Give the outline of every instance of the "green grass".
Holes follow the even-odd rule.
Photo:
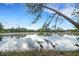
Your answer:
[[[52,34],[52,32],[38,32],[38,35],[41,36],[51,36]]]
[[[52,51],[54,50],[46,51],[41,51],[43,52],[35,50],[33,51],[25,51],[15,52],[17,51],[9,52],[0,52],[0,56],[79,56],[79,51]]]

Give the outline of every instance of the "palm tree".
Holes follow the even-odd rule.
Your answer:
[[[40,3],[36,4],[38,3],[32,3],[30,4],[29,2],[28,4],[24,4],[28,9],[31,14],[35,16],[36,16],[35,21],[31,22],[34,23],[35,23],[41,18],[42,12],[45,10],[43,9],[47,9],[55,12],[55,15],[62,16],[63,17],[71,23],[77,28],[79,29],[79,24],[70,18],[60,12],[59,11],[49,7],[45,4]],[[50,20],[49,24],[51,22]],[[47,25],[46,22],[45,24]],[[57,21],[56,22],[57,24]]]

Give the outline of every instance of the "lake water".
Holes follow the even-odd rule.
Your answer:
[[[11,51],[15,50],[19,51],[22,50],[20,51],[29,50],[36,49],[40,49],[40,46],[38,42],[37,44],[37,40],[39,43],[40,41],[43,47],[43,49],[50,50],[58,50],[62,51],[65,50],[63,51],[77,50],[79,49],[79,47],[74,44],[78,44],[79,46],[79,36],[70,35],[64,34],[63,36],[57,35],[59,34],[54,34],[51,36],[39,36],[35,34],[36,35],[29,35],[22,37],[12,36],[14,37],[7,36],[3,36],[5,37],[0,38],[0,51]],[[53,46],[51,44],[46,42],[45,39],[52,43],[55,47],[51,47]]]

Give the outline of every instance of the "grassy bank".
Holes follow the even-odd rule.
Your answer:
[[[0,52],[0,56],[79,56],[79,51],[61,51],[63,52],[57,51],[51,51],[53,50],[47,51],[41,51],[43,52],[39,51],[35,50],[36,51],[26,51],[22,52],[24,51],[20,52],[15,52],[17,51],[9,52]]]
[[[13,32],[8,33],[4,32],[6,33],[0,33],[0,36],[18,36],[22,35],[20,36],[31,35],[36,34],[40,36],[51,36],[53,34],[57,34],[57,33],[62,35],[66,34],[71,35],[79,35],[79,32],[15,32],[11,33]]]

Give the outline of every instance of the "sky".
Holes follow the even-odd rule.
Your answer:
[[[41,28],[45,21],[47,16],[48,16],[53,12],[49,10],[47,10],[45,9],[42,15],[42,17],[37,23],[33,24],[30,23],[33,21],[33,16],[30,14],[28,14],[27,9],[28,8],[25,8],[23,4],[18,4],[20,3],[16,4],[10,3],[11,4],[6,3],[6,4],[1,3],[3,4],[0,4],[0,21],[4,26],[4,28],[10,28],[14,27],[14,28],[18,27],[30,29],[36,29],[34,30]],[[63,3],[54,3],[52,4],[48,4],[46,5],[57,10],[61,12],[67,16],[71,18],[75,21],[72,15],[71,15],[74,8],[74,4],[71,4],[67,3],[69,4],[65,3],[67,4]],[[58,24],[57,26],[62,28],[65,29],[73,29],[74,28],[72,24],[66,20],[64,19],[63,18],[64,22],[62,24]],[[50,25],[50,26],[53,25],[54,25],[54,21],[53,20],[51,24]]]

